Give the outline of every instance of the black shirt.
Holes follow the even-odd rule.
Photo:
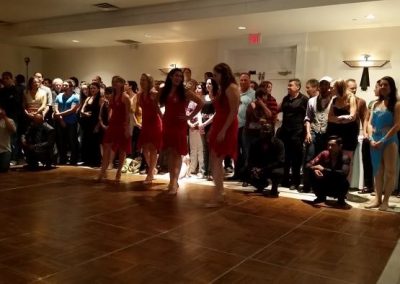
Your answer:
[[[308,99],[304,94],[299,93],[297,97],[291,98],[289,94],[284,97],[281,105],[281,109],[283,114],[283,118],[281,130],[283,132],[282,134],[288,135],[294,137],[303,139],[304,133],[304,120],[306,113]]]

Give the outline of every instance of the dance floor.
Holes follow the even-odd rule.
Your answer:
[[[380,278],[397,244],[400,234],[400,214],[354,208],[340,209],[327,206],[314,207],[303,200],[281,196],[277,198],[269,198],[229,188],[226,193],[226,204],[219,208],[207,209],[203,205],[210,198],[212,191],[210,184],[182,183],[177,196],[170,196],[161,190],[166,187],[166,180],[159,179],[149,186],[144,186],[141,182],[145,176],[133,175],[123,176],[120,185],[112,182],[98,183],[93,181],[98,171],[80,167],[61,167],[52,170],[40,172],[26,172],[15,170],[0,176],[0,283],[352,283],[376,283]]]

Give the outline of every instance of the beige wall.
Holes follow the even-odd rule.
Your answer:
[[[240,50],[251,50],[297,46],[295,72],[281,79],[285,80],[294,77],[300,78],[303,82],[312,77],[319,78],[326,75],[336,78],[354,78],[360,81],[362,69],[348,67],[342,61],[346,59],[358,59],[363,54],[368,53],[376,59],[388,59],[392,62],[383,68],[370,68],[371,88],[366,92],[359,91],[359,94],[369,100],[373,98],[372,89],[376,80],[385,75],[393,76],[400,86],[400,40],[396,35],[400,34],[400,26],[392,28],[362,29],[347,31],[322,32],[305,34],[285,35],[270,37],[264,35],[260,46],[248,46],[246,38],[227,39],[169,44],[163,44],[141,45],[137,48],[128,46],[85,49],[42,50],[4,45],[0,45],[0,51],[3,56],[0,61],[0,70],[10,70],[14,73],[20,73],[25,74],[25,65],[22,59],[26,56],[31,57],[30,74],[35,70],[42,70],[45,76],[54,77],[58,76],[65,78],[74,75],[81,80],[90,80],[93,76],[98,74],[102,76],[106,84],[109,84],[112,76],[118,74],[128,79],[138,80],[142,72],[150,73],[157,79],[165,79],[165,75],[157,69],[167,67],[171,64],[175,64],[179,67],[188,66],[192,68],[194,78],[199,80],[203,79],[203,73],[212,69],[215,64],[221,61],[229,62],[231,55]],[[286,92],[283,85],[276,92],[277,97]],[[263,71],[269,70],[267,65]]]
[[[160,68],[168,68],[171,64],[175,64],[179,67],[189,66],[192,70],[192,74],[193,78],[201,80],[204,72],[210,70],[216,61],[217,55],[216,41],[202,41],[200,42],[190,42],[171,44],[162,44],[140,45],[136,48],[131,46],[98,48],[92,49],[79,49],[49,50],[45,51],[44,64],[45,68],[44,72],[53,77],[58,76],[64,78],[74,75],[80,80],[90,80],[97,74],[101,76],[106,84],[110,84],[110,80],[113,75],[119,75],[130,80],[139,80],[141,73],[149,73],[156,79],[165,79],[165,74],[158,70]]]
[[[319,78],[324,75],[328,75],[334,78],[354,78],[359,82],[361,78],[362,68],[350,68],[341,61],[346,60],[356,60],[361,58],[363,54],[370,54],[376,60],[387,59],[391,62],[382,68],[369,68],[371,88],[365,92],[359,91],[359,95],[369,100],[373,98],[373,88],[377,80],[386,75],[392,76],[400,87],[400,49],[398,48],[400,44],[400,40],[398,36],[400,33],[400,27],[392,27],[394,28],[365,29],[329,32],[311,33],[308,35],[307,48],[305,63],[305,78],[315,77]]]
[[[31,61],[30,60],[28,71],[30,76],[35,72],[42,69],[42,60],[43,62],[42,54],[42,50],[26,47],[22,47],[3,44],[0,44],[0,52],[1,56],[0,61],[0,72],[7,71],[12,72],[14,76],[17,74],[22,74],[26,77],[26,66],[24,60],[25,57],[29,57]]]

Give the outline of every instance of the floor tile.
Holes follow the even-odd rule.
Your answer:
[[[358,283],[376,283],[387,262],[396,243],[377,239],[368,238],[352,235],[321,230],[317,228],[304,226],[297,229],[265,249],[253,258],[269,263],[296,269],[336,279]]]
[[[283,266],[279,266],[252,261],[251,260],[245,262],[237,267],[214,282],[215,283],[261,283],[283,283],[291,284],[296,283],[300,284],[302,283],[307,284],[311,283],[326,284],[344,284],[347,282],[344,282],[296,270],[286,268]]]
[[[280,237],[291,229],[291,225],[276,221],[260,218],[256,216],[252,217],[246,214],[239,213],[228,210],[223,210],[215,213],[194,223],[182,226],[162,236],[163,237],[180,241],[188,241],[225,252],[232,253],[244,256],[248,256],[252,254],[269,243]]]

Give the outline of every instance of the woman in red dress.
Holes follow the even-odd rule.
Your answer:
[[[140,80],[140,85],[141,89],[138,95],[139,104],[142,109],[142,127],[138,143],[138,147],[142,149],[148,168],[147,176],[144,181],[145,184],[151,184],[155,174],[158,156],[157,155],[162,143],[162,126],[161,113],[158,102],[158,97],[157,92],[154,88],[154,80],[150,75],[142,73]]]
[[[160,102],[161,106],[165,106],[165,112],[163,118],[163,133],[162,148],[166,151],[168,160],[168,169],[170,176],[170,181],[168,187],[169,194],[176,194],[179,186],[178,183],[178,178],[182,163],[182,155],[186,155],[188,152],[187,135],[187,120],[191,120],[201,109],[203,105],[203,101],[191,91],[185,88],[183,84],[183,74],[180,68],[173,68],[168,74],[165,82],[165,86],[161,89]],[[190,100],[194,101],[197,105],[193,112],[189,115],[186,115],[186,109]]]
[[[110,160],[111,152],[115,153],[119,150],[119,161],[115,179],[118,183],[120,180],[122,167],[127,154],[131,153],[131,134],[129,120],[130,122],[130,99],[127,93],[124,92],[125,80],[119,76],[114,76],[112,79],[113,95],[109,105],[109,124],[105,132],[103,140],[103,158],[100,172],[98,178],[99,181],[106,178],[106,173]]]
[[[215,207],[220,205],[223,201],[223,185],[224,171],[222,162],[223,162],[224,157],[229,156],[236,160],[237,152],[238,121],[237,117],[240,100],[240,93],[233,74],[230,67],[224,63],[220,63],[214,67],[214,73],[215,79],[219,85],[220,89],[218,95],[214,98],[215,113],[212,126],[209,135],[209,146],[211,150],[211,165],[212,173],[215,185],[215,193],[213,198],[210,202],[206,204],[206,207]]]

